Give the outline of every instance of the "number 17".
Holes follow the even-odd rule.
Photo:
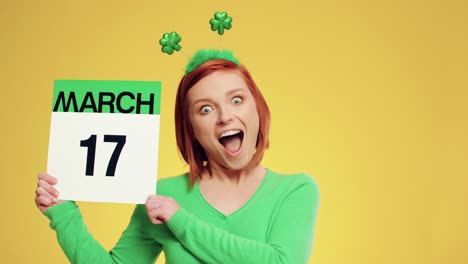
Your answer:
[[[118,160],[121,152],[126,142],[126,135],[104,135],[104,142],[113,142],[117,143],[117,144],[109,161],[106,172],[106,176],[114,176]],[[86,175],[87,176],[93,176],[94,172],[95,155],[96,145],[96,140],[97,136],[93,134],[88,139],[80,141],[80,147],[87,147]]]

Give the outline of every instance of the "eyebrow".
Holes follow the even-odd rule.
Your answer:
[[[237,89],[233,89],[226,92],[226,95],[229,95],[234,94],[240,91],[245,91],[245,89],[243,88],[235,88]],[[207,98],[202,98],[195,101],[192,105],[196,105],[197,103],[206,101],[209,102],[213,103],[213,100],[211,98],[205,97]]]

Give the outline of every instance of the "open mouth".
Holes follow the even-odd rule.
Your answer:
[[[241,148],[243,140],[244,134],[244,132],[240,130],[231,130],[224,132],[220,135],[218,139],[220,143],[228,152],[228,153],[233,154],[237,153]]]

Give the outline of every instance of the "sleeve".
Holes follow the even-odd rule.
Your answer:
[[[195,255],[207,263],[245,263],[268,263],[272,264],[287,263],[307,263],[310,256],[314,234],[315,224],[319,201],[319,191],[315,182],[309,182],[299,186],[285,197],[273,222],[271,231],[266,242],[257,241],[238,236],[203,221],[182,208],[178,210],[168,222],[168,226],[180,242]]]
[[[141,205],[137,205],[135,210],[131,218],[130,223],[113,249],[109,253],[95,240],[84,224],[83,219],[78,207],[74,202],[66,201],[45,211],[45,215],[51,220],[50,227],[56,231],[58,241],[70,263],[100,263],[104,264],[109,263],[153,263],[161,251],[162,246],[146,234],[144,228],[146,224],[144,216],[145,211]]]

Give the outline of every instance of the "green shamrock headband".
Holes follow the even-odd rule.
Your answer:
[[[240,65],[239,61],[235,58],[232,52],[227,50],[220,50],[210,49],[206,50],[204,49],[200,49],[202,50],[198,50],[195,54],[190,60],[186,67],[185,73],[188,74],[202,64],[210,60],[221,59],[233,62],[240,66]]]
[[[233,62],[240,66],[239,61],[235,58],[232,52],[227,50],[203,49],[199,49],[195,54],[190,60],[186,67],[185,74],[187,75],[199,66],[207,61],[217,59],[221,59]],[[164,53],[171,55],[176,51],[180,51],[182,47],[179,43],[182,39],[180,35],[176,32],[172,32],[170,33],[164,33],[162,37],[159,42],[162,47],[161,50]],[[211,26],[211,31],[217,31],[218,35],[223,35],[225,30],[228,30],[232,28],[232,18],[225,12],[216,12],[209,22]]]

